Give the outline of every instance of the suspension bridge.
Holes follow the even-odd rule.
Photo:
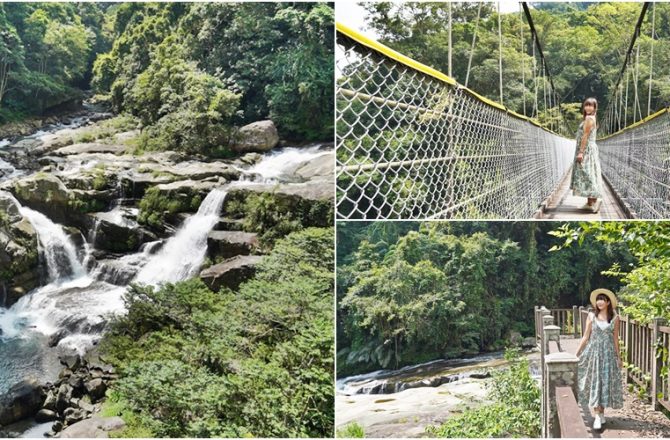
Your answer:
[[[576,141],[568,129],[528,7],[523,3],[532,38],[534,102],[528,115],[518,113],[502,105],[502,66],[500,72],[500,103],[486,98],[445,74],[410,58],[337,22],[337,42],[338,46],[336,99],[337,105],[337,219],[405,219],[492,218],[515,219],[538,218],[565,219],[670,218],[670,114],[666,108],[651,114],[649,97],[648,116],[643,118],[637,83],[642,74],[629,66],[637,47],[637,63],[640,55],[638,38],[649,3],[644,3],[611,99],[599,124],[599,147],[603,178],[603,204],[598,214],[580,209],[586,199],[572,196],[569,186]],[[541,125],[537,117],[542,113],[547,122]],[[651,25],[653,59],[654,16]]]

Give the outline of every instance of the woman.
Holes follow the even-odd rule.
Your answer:
[[[584,334],[576,354],[579,358],[578,371],[579,402],[588,402],[589,407],[594,408],[595,414],[593,426],[594,430],[599,430],[605,422],[604,408],[609,407],[615,409],[623,407],[622,363],[619,352],[619,336],[620,320],[615,311],[617,304],[616,296],[610,291],[606,289],[596,289],[591,294],[591,302],[594,307],[594,311],[589,313]]]
[[[576,148],[572,174],[571,187],[575,196],[587,197],[587,203],[581,208],[595,212],[599,211],[601,203],[601,170],[598,153],[598,149],[595,142],[597,129],[596,123],[597,105],[596,99],[591,97],[586,99],[582,105],[581,111],[583,116],[583,120],[578,129],[576,140]]]

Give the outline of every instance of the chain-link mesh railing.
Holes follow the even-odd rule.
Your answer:
[[[636,218],[651,219],[670,218],[670,114],[666,109],[614,135],[598,140],[603,174],[609,181],[621,200]]]
[[[574,142],[548,131],[459,85],[449,78],[338,25],[337,96],[337,198],[338,218],[355,219],[484,218],[530,218],[542,202],[555,188],[570,166],[574,153]]]

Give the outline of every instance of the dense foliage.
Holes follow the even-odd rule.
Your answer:
[[[623,288],[618,292],[621,302],[620,311],[643,323],[649,323],[656,317],[670,319],[670,222],[629,222],[581,223],[577,225],[566,225],[553,233],[564,240],[560,252],[570,248],[576,243],[581,247],[586,240],[593,239],[603,243],[620,243],[629,248],[637,261],[635,265],[625,265],[614,261],[608,273],[613,276],[621,278]]]
[[[329,437],[333,435],[334,417],[333,375],[334,361],[333,308],[333,285],[334,257],[332,228],[308,228],[278,241],[271,254],[265,258],[254,279],[243,284],[237,293],[225,288],[215,294],[197,279],[165,286],[157,290],[148,287],[132,286],[126,295],[127,315],[117,318],[102,344],[105,355],[121,370],[121,378],[115,386],[112,402],[130,423],[134,434],[177,437]]]
[[[96,53],[109,49],[110,37],[103,27],[105,6],[82,3],[1,3],[0,8],[0,123],[19,118],[25,115],[44,112],[50,108],[81,96],[80,89],[85,88]]]
[[[606,108],[643,4],[634,2],[622,3],[598,3],[536,3],[532,14],[550,73],[566,114],[573,123],[578,119],[578,106],[587,96],[596,96],[602,110]],[[448,69],[448,4],[444,2],[368,2],[362,4],[367,12],[366,24],[380,36],[382,42],[406,55],[446,73]],[[529,27],[519,12],[502,14],[503,101],[511,109],[523,114],[524,95],[528,114],[534,100],[533,73],[534,68]],[[498,17],[493,3],[483,3],[467,87],[493,100],[499,101],[498,30]],[[652,112],[670,105],[670,4],[656,3],[656,17],[651,105]],[[453,75],[461,84],[465,83],[479,4],[474,2],[452,3]],[[652,11],[650,7],[643,24],[640,40],[639,66],[640,78],[637,84],[641,102],[646,103],[649,83]],[[547,122],[552,114],[539,114],[541,121]],[[633,103],[628,100],[628,114],[632,115]],[[633,83],[631,79],[628,92],[633,96]],[[638,61],[636,52],[631,62],[635,65]],[[536,70],[542,69],[538,58]],[[543,92],[540,81],[540,100]],[[641,110],[646,116],[646,107]]]
[[[333,37],[334,11],[332,5],[325,3],[266,3],[127,3],[109,4],[87,3],[0,3],[0,123],[29,114],[40,114],[54,106],[81,96],[81,90],[92,89],[110,102],[117,112],[127,112],[139,118],[144,126],[137,146],[142,150],[172,149],[209,154],[224,154],[231,140],[232,127],[267,118],[274,120],[283,138],[305,141],[333,137]]]
[[[635,261],[626,246],[616,243],[606,243],[587,237],[585,246],[570,248],[563,252],[547,252],[563,241],[547,233],[560,226],[550,222],[447,222],[441,223],[348,222],[338,225],[337,327],[338,333],[338,376],[380,368],[395,367],[428,360],[502,348],[511,330],[526,336],[533,335],[533,304],[551,307],[586,305],[591,290],[600,286],[616,290],[620,285],[617,279],[601,274],[616,261],[625,267]]]
[[[540,410],[541,392],[539,387],[530,374],[528,359],[519,356],[519,352],[512,350],[507,350],[504,357],[510,362],[509,368],[494,372],[488,396],[492,403],[473,409],[466,409],[461,415],[451,418],[439,427],[427,427],[427,433],[434,437],[461,438],[498,438],[511,437],[538,438],[541,434],[541,425]]]
[[[116,13],[114,46],[110,52],[99,57],[94,68],[93,85],[99,93],[111,93],[112,103],[117,110],[130,112],[140,117],[153,131],[154,144],[148,143],[147,148],[160,148],[164,143],[177,148],[184,144],[200,150],[225,144],[227,133],[224,129],[234,122],[240,124],[270,117],[276,122],[281,133],[285,136],[302,139],[329,138],[332,134],[333,27],[334,19],[333,8],[326,3],[204,3],[146,4],[128,3],[121,5]],[[203,126],[213,131],[203,131]]]

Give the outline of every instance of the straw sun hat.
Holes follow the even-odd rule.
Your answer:
[[[594,308],[597,309],[596,304],[596,298],[601,294],[606,295],[609,299],[612,305],[612,309],[616,309],[618,303],[617,299],[615,295],[612,291],[603,288],[599,288],[592,291],[590,297],[590,301]]]

